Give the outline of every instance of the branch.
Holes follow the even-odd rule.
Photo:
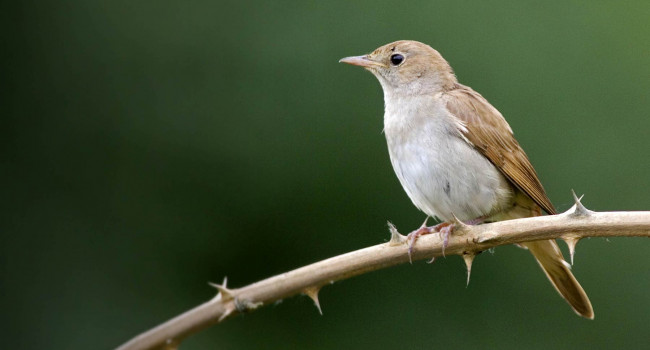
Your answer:
[[[239,313],[250,312],[260,307],[297,294],[305,294],[311,298],[320,311],[318,292],[324,285],[376,270],[408,262],[407,247],[404,237],[389,223],[392,235],[389,242],[354,251],[318,262],[236,289],[228,289],[225,280],[222,285],[210,284],[220,291],[214,298],[152,329],[141,334],[119,347],[118,350],[149,349],[175,349],[182,339],[209,326]],[[498,246],[540,240],[562,238],[569,245],[572,261],[575,245],[581,238],[590,237],[641,236],[650,237],[650,212],[605,212],[599,213],[587,210],[576,197],[576,205],[562,214],[505,221],[475,226],[471,226],[458,222],[445,250],[444,255],[462,255],[468,267],[468,281],[473,257],[480,252]],[[429,259],[443,255],[442,241],[438,235],[426,235],[418,240],[412,255],[413,260]]]

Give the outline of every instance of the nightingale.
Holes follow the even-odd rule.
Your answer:
[[[420,42],[403,40],[387,44],[366,55],[342,58],[340,62],[363,67],[378,78],[383,90],[385,106],[384,131],[393,168],[402,186],[415,206],[429,216],[438,218],[443,223],[430,227],[423,226],[408,235],[409,255],[419,235],[435,232],[444,234],[446,244],[455,218],[469,224],[476,224],[542,215],[542,210],[551,215],[556,212],[527,156],[514,137],[511,128],[500,112],[481,95],[469,87],[459,83],[450,65],[434,48]],[[573,275],[555,240],[544,240],[520,244],[531,252],[554,287],[578,315],[593,320],[594,314],[588,297]]]

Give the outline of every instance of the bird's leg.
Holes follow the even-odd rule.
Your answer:
[[[448,245],[450,236],[455,227],[455,223],[443,222],[433,226],[427,227],[426,224],[428,217],[419,229],[413,231],[407,235],[407,239],[409,260],[412,264],[412,260],[411,256],[413,251],[413,248],[419,236],[438,232],[443,242],[442,251],[442,255],[445,256],[445,249]],[[484,223],[487,219],[484,217],[480,217],[463,222],[469,225],[476,225]]]
[[[443,240],[442,252],[443,258],[445,255],[445,248],[448,246],[449,240],[451,233],[455,227],[455,224],[451,223],[445,223],[446,225],[441,227],[438,231],[442,240]]]
[[[482,217],[484,216],[470,220],[466,221],[464,221],[465,224],[470,225],[478,225],[486,222],[486,217]]]
[[[442,252],[443,256],[445,256],[444,250],[448,245],[449,239],[451,232],[455,229],[455,224],[451,223],[446,223],[446,225],[440,228],[438,231],[441,236],[441,239],[443,239],[443,243]],[[470,225],[476,225],[484,223],[486,221],[486,217],[478,217],[470,220],[464,221],[465,224]],[[441,225],[443,224],[438,224]]]
[[[427,216],[424,221],[422,225],[418,229],[413,231],[407,235],[408,253],[410,263],[412,263],[412,258],[411,258],[414,245],[419,236],[431,233],[430,228],[426,226],[429,217]]]
[[[412,256],[413,248],[418,238],[422,235],[430,234],[439,231],[444,228],[453,224],[445,222],[432,226],[428,227],[426,224],[429,217],[427,217],[424,222],[419,229],[413,231],[407,235],[408,252],[409,260],[412,264]]]
[[[442,256],[445,256],[445,249],[449,244],[449,236],[451,236],[451,232],[457,226],[450,222],[442,222],[435,226],[439,226],[436,230],[439,234],[440,232],[440,237],[442,240]]]

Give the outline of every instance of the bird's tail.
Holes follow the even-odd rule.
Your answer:
[[[570,265],[565,261],[559,248],[555,240],[546,240],[544,241],[538,241],[528,242],[522,245],[529,249],[552,284],[559,293],[569,304],[577,314],[589,319],[594,319],[594,312],[590,301],[584,290],[573,275],[570,269]]]

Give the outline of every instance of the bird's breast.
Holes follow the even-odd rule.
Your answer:
[[[508,205],[512,195],[512,187],[494,165],[463,138],[459,129],[463,127],[456,118],[449,113],[442,100],[434,96],[416,96],[387,98],[384,120],[384,131],[387,141],[391,162],[397,177],[410,198],[417,207],[427,214],[448,221],[455,216],[462,220],[469,220],[490,214]]]

